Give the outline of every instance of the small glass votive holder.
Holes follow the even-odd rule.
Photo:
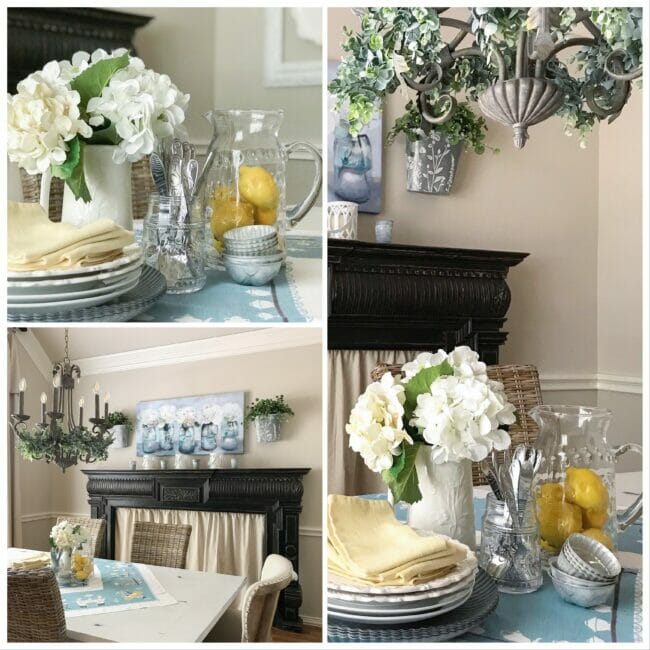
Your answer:
[[[512,517],[505,502],[497,500],[493,493],[489,493],[486,499],[485,512],[482,521],[481,542],[478,559],[479,565],[495,580],[498,590],[505,593],[532,593],[541,587],[543,580],[541,550],[539,543],[538,527],[532,497],[520,522],[516,512]]]
[[[167,469],[167,460],[163,458],[159,460],[160,469],[163,470]]]
[[[177,196],[163,196],[156,194],[150,194],[148,210],[144,220],[142,244],[144,251],[146,264],[158,270],[164,275],[167,282],[167,292],[173,294],[193,293],[203,288],[207,279],[205,261],[205,227],[203,222],[196,223],[190,222],[189,217],[181,218],[182,198]]]
[[[192,469],[196,470],[200,469],[200,460],[196,458],[193,458],[191,463],[192,467]]]
[[[130,461],[129,462],[129,469],[133,471],[137,469],[137,462],[136,460],[132,460]]]
[[[328,238],[353,240],[357,239],[358,204],[346,201],[337,201],[327,203],[328,226]]]
[[[378,220],[375,225],[375,238],[377,243],[392,243],[393,220]]]

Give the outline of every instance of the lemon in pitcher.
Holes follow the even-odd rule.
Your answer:
[[[253,167],[242,165],[239,169],[239,175],[238,188],[240,196],[254,206],[265,210],[269,210],[277,207],[279,196],[279,191],[276,183],[272,175],[265,169],[259,166]]]
[[[608,491],[600,476],[592,470],[587,468],[568,467],[566,471],[566,478],[564,487],[567,500],[572,503],[579,506],[585,510],[602,511],[607,510],[609,499]]]

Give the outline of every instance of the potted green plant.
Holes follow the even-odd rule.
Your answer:
[[[255,399],[249,408],[245,418],[247,422],[253,422],[255,426],[257,441],[263,443],[274,442],[280,439],[280,426],[283,420],[290,416],[294,416],[294,412],[284,399],[284,395],[277,395],[275,398]]]
[[[122,412],[116,411],[109,414],[108,419],[110,426],[108,430],[113,437],[113,443],[111,444],[111,448],[124,448],[129,446],[128,435],[132,429],[132,421]]]
[[[489,83],[489,71],[483,59],[477,57],[460,59],[444,71],[440,83],[434,88],[426,88],[430,60],[443,45],[438,14],[434,9],[419,7],[401,8],[383,7],[359,10],[361,25],[358,32],[345,28],[346,41],[341,45],[346,53],[328,90],[337,98],[336,110],[346,109],[350,132],[353,137],[369,122],[380,100],[398,91],[409,98],[401,115],[397,117],[388,134],[387,144],[391,145],[401,132],[406,136],[406,150],[407,190],[444,195],[450,191],[463,148],[478,154],[484,153],[487,128],[484,118],[476,114],[467,100],[475,101]],[[455,98],[459,93],[465,97],[460,103]]]

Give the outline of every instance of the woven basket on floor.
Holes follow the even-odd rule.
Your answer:
[[[149,195],[156,190],[149,169],[149,156],[131,165],[133,219],[143,219],[147,212]],[[49,215],[50,220],[56,222],[61,221],[63,198],[64,183],[61,179],[54,177],[51,180],[50,192]],[[21,167],[20,174],[24,202],[40,203],[40,195],[41,175],[29,175]]]
[[[532,445],[536,441],[538,430],[536,423],[528,416],[528,412],[535,406],[542,404],[542,398],[538,372],[534,365],[522,365],[506,364],[487,367],[487,373],[489,378],[503,384],[507,398],[515,407],[517,422],[509,427],[509,434],[512,440],[511,447],[514,448],[520,444]],[[371,376],[374,381],[378,381],[387,371],[397,376],[401,371],[401,365],[380,364],[373,369]],[[488,485],[477,463],[472,463],[472,476],[474,485]],[[502,452],[499,456],[502,461]]]

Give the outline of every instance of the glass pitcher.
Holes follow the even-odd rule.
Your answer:
[[[534,489],[542,549],[548,554],[557,555],[566,538],[574,532],[582,532],[615,549],[617,533],[630,525],[640,516],[642,509],[642,495],[638,496],[634,503],[622,513],[617,513],[615,494],[615,464],[618,458],[629,450],[642,454],[640,444],[628,443],[611,448],[607,441],[607,433],[612,417],[612,412],[604,408],[558,405],[542,405],[533,408],[529,413],[540,429],[536,446],[543,452],[543,461],[535,480]]]
[[[283,118],[283,111],[237,110],[214,110],[204,115],[214,129],[204,167],[199,177],[192,205],[192,220],[203,219],[210,231],[208,240],[214,248],[221,251],[223,234],[232,228],[255,224],[274,225],[281,233],[296,225],[313,205],[321,188],[322,172],[321,156],[316,148],[305,142],[294,142],[283,146],[279,139],[279,131]],[[301,150],[307,152],[314,161],[315,171],[311,187],[306,197],[296,206],[288,208],[286,204],[286,167],[289,154]]]

